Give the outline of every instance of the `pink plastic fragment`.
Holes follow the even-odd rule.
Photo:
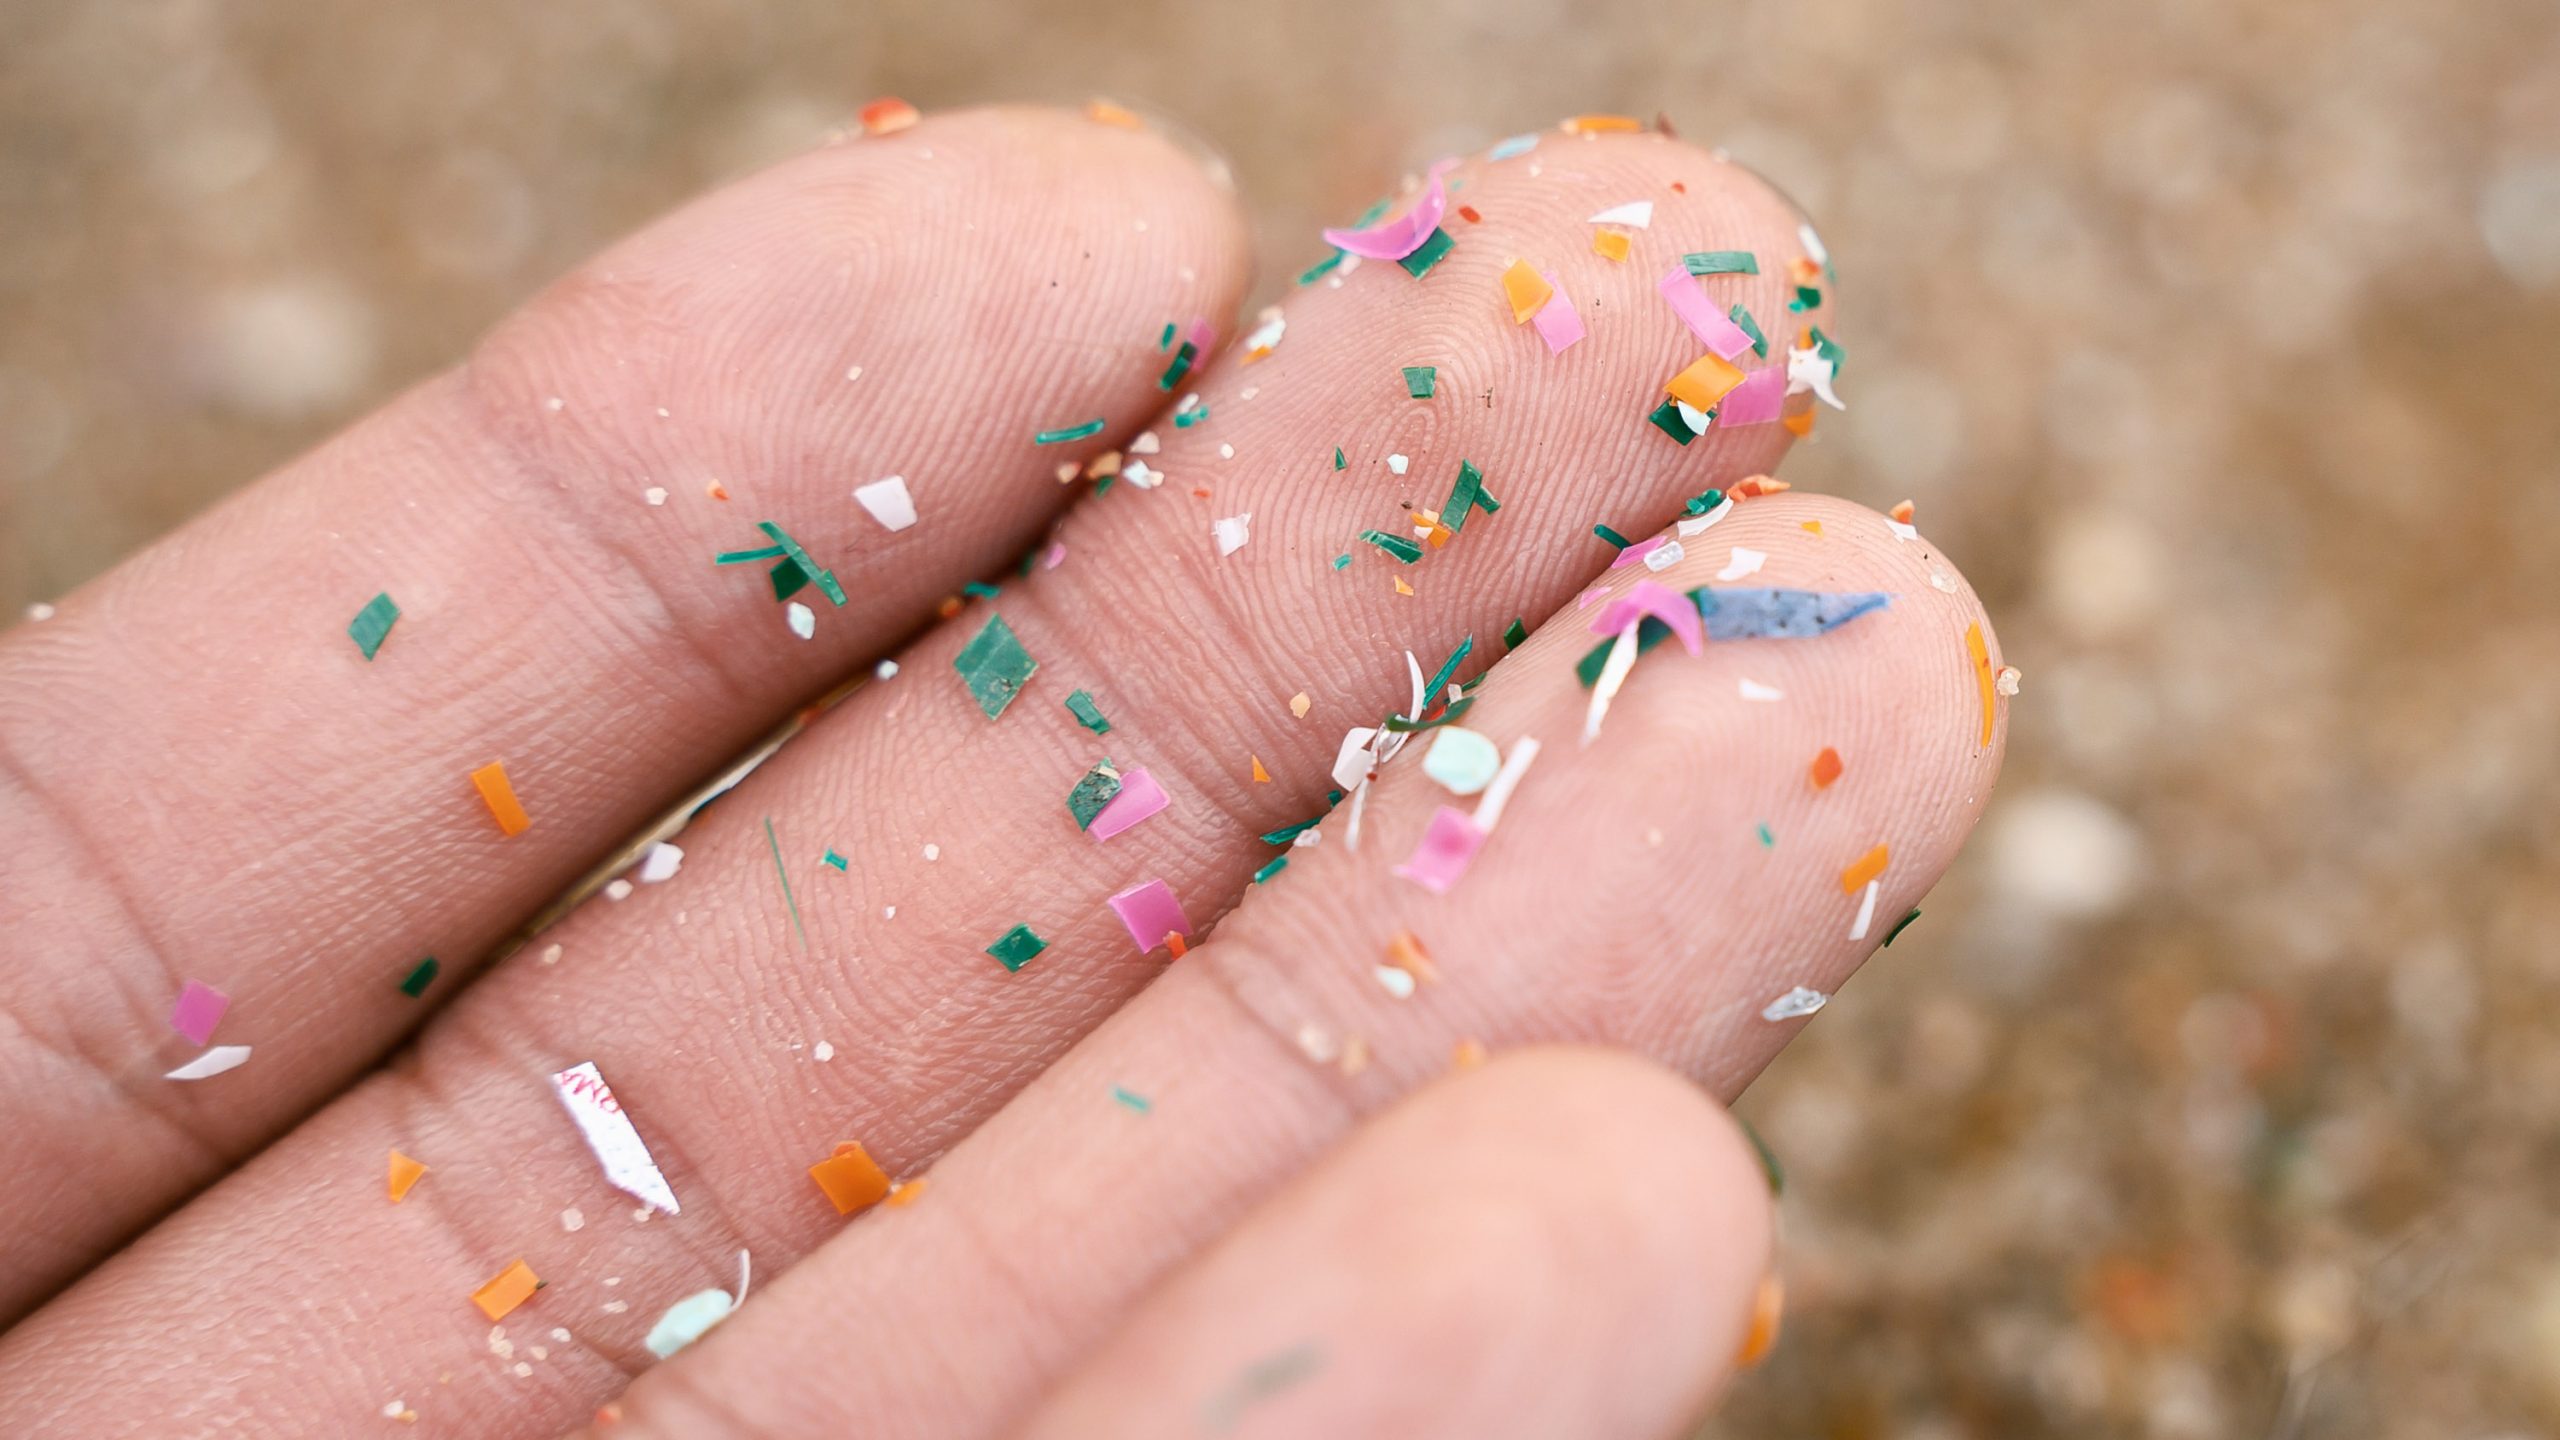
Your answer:
[[[1420,247],[1439,226],[1445,213],[1447,197],[1444,176],[1457,162],[1453,159],[1440,161],[1430,167],[1426,187],[1412,209],[1400,217],[1363,230],[1324,229],[1321,236],[1329,244],[1350,253],[1377,260],[1400,260]]]
[[[1785,366],[1772,366],[1751,373],[1719,402],[1715,412],[1717,425],[1724,428],[1770,423],[1780,418],[1788,382]]]
[[[1439,807],[1409,859],[1395,868],[1395,873],[1418,884],[1436,894],[1444,894],[1464,874],[1486,836],[1469,814],[1445,805]]]
[[[1214,352],[1217,335],[1216,329],[1205,317],[1195,316],[1190,321],[1184,338],[1195,346],[1202,357]]]
[[[1664,622],[1680,640],[1688,655],[1700,655],[1705,635],[1698,604],[1685,595],[1657,581],[1639,581],[1627,594],[1607,605],[1592,627],[1593,633],[1614,637],[1649,615]]]
[[[1095,814],[1086,832],[1097,841],[1107,840],[1167,808],[1170,797],[1144,768],[1132,768],[1121,773],[1122,787],[1118,795]]]
[[[170,1023],[176,1031],[197,1047],[205,1046],[226,1012],[230,1001],[222,992],[200,982],[190,980],[184,985],[171,1014]]]
[[[1533,323],[1552,353],[1560,353],[1586,337],[1586,328],[1565,290],[1553,275],[1540,271],[1541,276],[1551,288],[1550,299],[1533,315]]]
[[[1658,290],[1698,340],[1721,359],[1731,360],[1753,344],[1750,337],[1724,313],[1718,310],[1684,265],[1675,265],[1659,284]]]
[[[1110,896],[1108,903],[1121,919],[1141,952],[1149,952],[1164,944],[1166,935],[1178,933],[1187,938],[1194,934],[1177,898],[1164,880],[1154,879]]]
[[[1615,569],[1641,563],[1645,556],[1665,542],[1664,537],[1657,536],[1632,543],[1622,550],[1609,568]]]

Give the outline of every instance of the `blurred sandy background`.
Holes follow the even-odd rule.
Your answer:
[[[2560,8],[2542,0],[2172,0],[2140,8],[2017,0],[1826,0],[1616,9],[1557,0],[1040,5],[454,0],[426,5],[0,0],[0,605],[54,596],[452,356],[503,309],[580,256],[701,186],[806,144],[877,92],[925,104],[1110,94],[1187,117],[1229,154],[1258,225],[1267,294],[1400,169],[1580,110],[1654,111],[1768,171],[1818,215],[1846,288],[1847,399],[1788,474],[1883,506],[1903,497],[1983,590],[2024,679],[2006,794],[1923,920],[1832,1007],[1744,1105],[1789,1163],[1790,1336],[1709,1433],[1719,1436],[2522,1436],[2560,1432],[2560,785]]]

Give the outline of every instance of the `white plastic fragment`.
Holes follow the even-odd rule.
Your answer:
[[[1401,453],[1391,453],[1385,460],[1392,474],[1402,476],[1406,474],[1409,466],[1409,457]]]
[[[1760,571],[1767,558],[1766,553],[1746,547],[1736,546],[1732,548],[1729,561],[1714,577],[1719,581],[1728,582],[1747,577]]]
[[[1387,965],[1375,966],[1374,974],[1380,986],[1397,999],[1409,999],[1414,992],[1416,983],[1413,975],[1400,967]]]
[[[749,1277],[749,1252],[740,1250],[740,1282],[736,1296],[720,1289],[707,1289],[685,1297],[664,1313],[648,1334],[645,1344],[657,1358],[666,1359],[683,1350],[733,1313],[746,1296]]]
[[[1829,267],[1829,255],[1823,243],[1809,221],[1799,223],[1798,237],[1803,253],[1818,266]]]
[[[1147,430],[1135,437],[1128,446],[1128,453],[1135,455],[1147,455],[1159,453],[1161,441],[1154,430]]]
[[[1250,537],[1251,512],[1215,520],[1213,524],[1213,534],[1220,558],[1229,556],[1246,544]]]
[[[1591,216],[1587,223],[1619,225],[1637,229],[1649,228],[1655,203],[1650,200],[1638,200],[1611,207]]]
[[[640,1136],[591,1060],[550,1076],[557,1095],[596,1156],[610,1184],[650,1206],[672,1215],[680,1213],[680,1206]]]
[[[1132,460],[1124,466],[1120,476],[1134,487],[1142,490],[1153,489],[1162,482],[1163,474],[1139,460]],[[1131,448],[1134,453],[1137,447],[1133,441]]]
[[[917,513],[912,496],[902,476],[892,475],[856,488],[852,497],[888,531],[900,531],[917,523]]]
[[[1880,889],[1880,880],[1871,880],[1866,886],[1858,913],[1848,937],[1851,941],[1859,941],[1866,938],[1873,920]]]
[[[1784,699],[1784,693],[1781,689],[1743,677],[1738,680],[1739,695],[1744,701],[1773,702]]]
[[[680,847],[668,842],[658,842],[645,852],[639,867],[637,878],[643,884],[661,883],[675,876],[683,862],[685,853]]]
[[[1638,654],[1638,636],[1642,626],[1630,625],[1616,637],[1593,687],[1582,735],[1582,744],[1586,746],[1596,739],[1611,703],[1624,683]]]
[[[1686,556],[1684,548],[1677,539],[1656,546],[1645,554],[1643,562],[1649,571],[1659,573],[1678,563]]]
[[[1693,537],[1723,520],[1735,507],[1736,502],[1729,496],[1704,515],[1680,518],[1676,526],[1678,535],[1684,538]]]
[[[1812,1015],[1824,1008],[1830,997],[1824,992],[1804,986],[1797,986],[1771,1002],[1760,1011],[1762,1020],[1774,1023]]]
[[[1472,818],[1479,832],[1489,836],[1498,823],[1510,797],[1541,749],[1540,741],[1530,736],[1522,736],[1514,745],[1501,770],[1485,789]]]
[[[643,491],[644,502],[652,506],[663,506],[667,498],[668,492],[662,487],[652,486]]]
[[[1713,423],[1709,412],[1699,410],[1683,401],[1674,399],[1673,403],[1681,419],[1694,435],[1704,435]]]
[[[1484,734],[1454,724],[1437,730],[1421,762],[1426,775],[1456,795],[1473,795],[1485,790],[1502,767],[1499,748]]]
[[[224,1045],[210,1048],[194,1059],[166,1073],[164,1078],[174,1081],[196,1081],[222,1074],[237,1068],[250,1058],[253,1047],[246,1045]]]
[[[1915,541],[1920,537],[1915,526],[1888,518],[1885,523],[1898,540],[1905,542]]]
[[[1817,348],[1791,348],[1788,358],[1788,395],[1812,392],[1824,403],[1837,410],[1846,410],[1832,386],[1837,365]]]
[[[814,636],[816,618],[814,611],[801,602],[788,602],[786,613],[787,626],[799,638],[810,641]]]
[[[1360,788],[1369,774],[1373,760],[1370,750],[1371,744],[1379,732],[1372,727],[1355,727],[1345,733],[1330,773],[1336,787],[1347,792]]]

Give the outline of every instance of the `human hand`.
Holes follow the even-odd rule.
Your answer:
[[[1457,165],[1437,266],[1373,259],[1297,289],[1266,355],[1233,343],[1160,389],[1194,317],[1232,314],[1247,268],[1238,210],[1192,158],[1116,113],[959,112],[818,150],[717,193],[606,253],[501,325],[471,358],[0,640],[1,1073],[16,1163],[0,1174],[0,1419],[12,1435],[340,1437],[403,1421],[447,1434],[543,1437],[589,1422],[634,1436],[1666,1435],[1706,1404],[1767,1307],[1772,1215],[1758,1163],[1721,1110],[1802,1021],[1761,1018],[1792,987],[1833,990],[1941,873],[1987,799],[2001,756],[1995,644],[1971,594],[1924,539],[1853,504],[1785,493],[1699,507],[1673,560],[1622,564],[1595,524],[1649,542],[1695,498],[1773,469],[1809,405],[1679,442],[1646,417],[1705,346],[1662,289],[1684,252],[1749,251],[1759,273],[1702,276],[1693,293],[1757,317],[1781,373],[1800,325],[1831,326],[1828,275],[1797,284],[1801,216],[1749,174],[1665,135],[1547,131],[1532,151]],[[1595,692],[1576,673],[1624,600],[1716,586],[1891,598],[1808,638],[1741,638],[1761,601],[1733,596],[1694,656],[1678,638],[1644,653],[1587,744]],[[1525,772],[1445,894],[1404,875],[1429,827],[1464,850],[1481,820],[1485,759],[1421,733],[1298,847],[1262,837],[1324,812],[1347,730],[1456,709],[1416,683],[1468,638],[1463,726]],[[674,878],[587,905],[494,964],[525,918],[812,696],[898,658],[690,824]],[[551,1078],[594,1061],[682,1210],[657,1214],[608,1184]],[[1135,807],[1144,769],[1171,803],[1107,839],[1078,833],[1068,794],[1107,757]],[[170,1007],[190,980],[230,998],[209,1043],[253,1047],[239,1068],[191,1082]],[[1590,333],[1558,352],[1505,301],[1514,257],[1553,277]],[[740,1291],[741,1251],[758,1277],[738,1312],[662,1364],[643,1340],[688,1295]],[[852,1141],[904,1187],[848,1222],[808,1173]],[[1105,902],[1158,879],[1198,933],[1178,960]],[[993,666],[954,664],[999,615],[1037,669],[1015,693]],[[760,521],[830,574],[775,602]],[[521,1258],[545,1287],[493,1322],[471,1296]],[[496,761],[530,826],[509,834],[469,777]],[[369,659],[344,631],[377,591],[401,613]],[[895,474],[917,519],[890,527],[852,493]],[[1497,504],[1431,525],[1468,461]],[[397,1204],[382,1183],[389,1151],[429,1167]],[[1587,217],[1650,200],[1644,228]]]

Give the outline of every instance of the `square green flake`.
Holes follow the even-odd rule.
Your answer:
[[[1682,445],[1687,447],[1696,437],[1678,411],[1674,402],[1667,398],[1647,416],[1649,422]]]
[[[1433,397],[1436,387],[1436,366],[1408,366],[1401,369],[1410,399],[1428,399]]]
[[[1416,249],[1397,262],[1417,279],[1425,277],[1454,247],[1454,240],[1445,230],[1435,228],[1431,235]]]
[[[367,661],[372,661],[401,613],[399,607],[386,592],[379,593],[362,608],[350,623],[348,632]]]
[[[1029,656],[1000,614],[995,614],[955,658],[955,667],[986,717],[999,718],[1037,669],[1037,662]]]
[[[1110,733],[1112,726],[1088,691],[1080,688],[1071,693],[1064,705],[1082,726],[1097,735]]]
[[[1107,757],[1091,768],[1071,790],[1067,805],[1080,830],[1088,830],[1095,816],[1119,794],[1123,787],[1122,778]]]
[[[1035,934],[1027,925],[1017,924],[986,949],[986,953],[1001,962],[1009,972],[1017,972],[1029,961],[1047,948],[1047,942]]]

